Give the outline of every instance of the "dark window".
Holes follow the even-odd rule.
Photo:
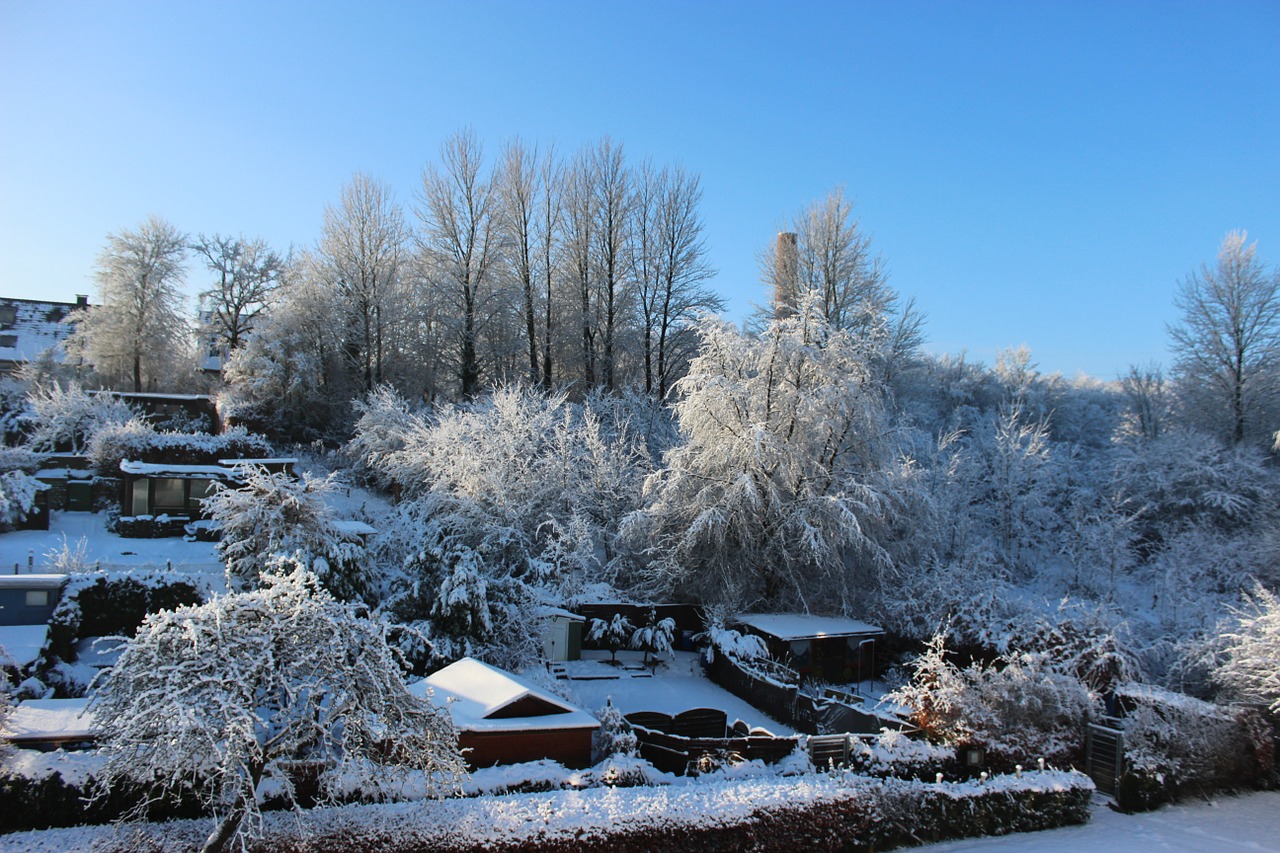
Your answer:
[[[16,308],[11,305],[0,306],[0,325],[13,325],[16,321]]]
[[[186,511],[185,490],[185,480],[177,478],[158,478],[153,481],[153,514],[170,513],[182,513]]]
[[[0,348],[14,348],[17,344],[17,336],[12,334],[0,335]]]

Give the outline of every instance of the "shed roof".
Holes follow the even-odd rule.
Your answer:
[[[564,729],[598,727],[598,721],[587,712],[511,673],[470,657],[464,658],[409,686],[410,692],[423,697],[430,688],[436,705],[447,706],[458,729],[466,731],[502,731]]]
[[[160,463],[150,463],[126,460],[120,462],[121,472],[138,476],[201,479],[226,479],[233,475],[228,468],[218,465],[191,465]]]
[[[9,720],[10,739],[19,742],[26,740],[41,740],[84,739],[93,735],[93,715],[87,711],[88,699],[84,698],[68,699],[45,699],[24,701],[14,709]]]
[[[44,574],[31,573],[29,574],[10,574],[0,575],[0,589],[59,589],[68,579],[69,575],[52,573]]]
[[[760,632],[785,640],[815,639],[825,637],[836,637],[883,634],[883,629],[862,621],[844,617],[829,617],[804,614],[740,614],[736,621]]]

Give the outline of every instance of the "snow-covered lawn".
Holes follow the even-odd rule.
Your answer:
[[[1269,791],[1188,803],[1141,814],[1126,815],[1115,812],[1097,799],[1089,824],[1041,832],[938,843],[921,848],[931,853],[1120,853],[1235,853],[1239,851],[1259,851],[1263,853],[1280,853],[1280,792]]]
[[[223,570],[212,542],[188,542],[180,537],[149,539],[122,538],[105,530],[106,515],[102,513],[64,512],[52,512],[49,531],[28,530],[14,531],[0,535],[0,571],[11,572],[15,563],[24,574],[31,559],[35,572],[50,571],[48,553],[62,550],[65,535],[66,545],[74,550],[82,537],[86,546],[86,559],[89,564],[98,563],[106,570],[141,568],[165,568],[168,564],[181,573],[198,576],[213,583],[215,589],[223,588]]]
[[[573,680],[562,683],[579,706],[591,711],[599,710],[609,700],[625,714],[641,711],[661,712],[672,716],[693,708],[719,708],[726,712],[729,724],[738,718],[752,727],[762,727],[778,735],[793,735],[796,731],[777,721],[710,681],[703,673],[695,653],[676,651],[665,657],[655,676],[649,677],[649,670],[614,668],[603,662],[608,660],[608,652],[583,651],[584,661],[567,663],[564,667]],[[638,652],[620,651],[618,661],[637,665],[643,656]],[[613,679],[576,680],[580,677],[611,673],[621,676]]]

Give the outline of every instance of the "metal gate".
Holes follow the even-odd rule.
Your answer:
[[[1123,772],[1124,758],[1123,733],[1117,726],[1119,721],[1115,725],[1099,724],[1089,724],[1086,736],[1086,769],[1098,790],[1113,797],[1116,795],[1119,780]]]

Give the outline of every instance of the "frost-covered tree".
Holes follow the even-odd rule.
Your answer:
[[[1243,593],[1243,605],[1232,614],[1233,625],[1219,637],[1225,660],[1213,674],[1214,680],[1237,697],[1266,704],[1273,713],[1280,715],[1280,598],[1259,583],[1251,591]]]
[[[631,636],[631,647],[644,653],[644,663],[652,666],[656,669],[659,655],[671,653],[676,622],[670,618],[657,619],[656,609],[650,608],[645,625],[636,629]]]
[[[408,402],[390,385],[380,385],[364,398],[353,403],[353,408],[358,417],[355,426],[355,434],[346,449],[376,484],[385,489],[390,489],[396,484],[387,467],[392,455],[403,450],[409,434],[420,422],[410,410]]]
[[[95,275],[101,304],[77,313],[76,329],[66,343],[66,350],[83,358],[105,382],[137,391],[153,390],[181,376],[183,368],[190,367],[191,337],[183,306],[182,284],[187,248],[187,237],[166,221],[152,216],[134,230],[125,229],[107,236],[107,245],[99,256]]]
[[[1246,441],[1262,442],[1270,436],[1280,415],[1280,270],[1269,268],[1256,255],[1256,243],[1248,244],[1245,231],[1233,231],[1222,240],[1215,266],[1205,265],[1182,281],[1174,303],[1182,313],[1181,322],[1168,328],[1176,354],[1177,390],[1194,423],[1237,445]]]
[[[609,621],[593,618],[590,622],[586,639],[603,645],[611,652],[611,663],[616,663],[616,653],[621,649],[627,647],[635,630],[635,626],[621,613],[615,613]]]
[[[251,465],[238,472],[239,484],[218,487],[204,502],[203,509],[221,530],[217,550],[226,567],[228,586],[241,590],[259,585],[270,566],[279,564],[275,557],[295,555],[304,561],[333,593],[347,600],[362,597],[368,588],[363,563],[366,550],[356,535],[342,531],[327,498],[337,487],[336,474],[320,479],[304,473],[300,479]]]
[[[216,597],[206,605],[179,608],[149,615],[95,692],[92,704],[104,756],[102,779],[107,789],[119,779],[157,787],[165,795],[178,795],[191,785],[219,821],[202,849],[215,852],[259,833],[260,782],[271,778],[290,800],[295,796],[293,770],[304,765],[316,773],[321,792],[335,797],[353,786],[370,798],[393,798],[399,782],[415,771],[424,772],[428,793],[453,792],[465,771],[449,715],[405,689],[398,661],[386,645],[384,626],[358,615],[353,607],[336,602],[301,565],[287,560],[264,575],[262,589]]]
[[[825,322],[817,293],[804,300],[798,314],[773,322],[761,338],[752,337],[712,319],[699,326],[702,345],[686,376],[677,385],[675,412],[684,442],[667,453],[662,467],[645,482],[648,507],[627,520],[630,541],[647,550],[647,574],[659,589],[711,602],[778,607],[818,606],[849,610],[890,561],[874,533],[887,496],[880,489],[885,464],[885,422],[881,388],[871,379],[870,363],[877,341],[870,335],[856,337]]]
[[[211,237],[200,235],[190,248],[203,258],[207,270],[216,277],[211,286],[202,292],[201,296],[210,315],[208,325],[216,339],[230,352],[239,348],[252,329],[256,320],[267,308],[288,267],[288,261],[270,248],[263,239],[248,240],[215,234]]]
[[[73,383],[65,387],[54,385],[33,388],[29,396],[30,413],[29,417],[30,431],[27,438],[28,445],[36,451],[68,451],[79,454],[86,450],[97,431],[103,427],[127,422],[136,416],[132,409],[122,401],[108,394],[90,393]]]

